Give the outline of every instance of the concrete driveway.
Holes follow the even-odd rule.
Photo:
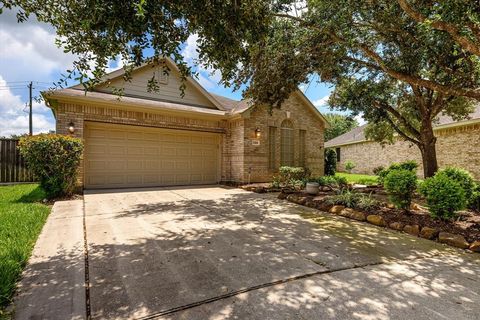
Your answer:
[[[276,199],[275,195],[250,193],[237,189],[213,186],[209,187],[143,189],[87,192],[84,199],[86,240],[88,252],[87,279],[89,286],[85,303],[89,314],[95,319],[341,319],[477,319],[480,312],[480,255],[470,254],[429,241],[338,217]]]

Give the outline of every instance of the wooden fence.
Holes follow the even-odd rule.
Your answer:
[[[34,177],[30,170],[27,169],[24,160],[21,156],[19,151],[17,148],[18,140],[14,139],[0,139],[0,183],[30,182],[35,181]]]

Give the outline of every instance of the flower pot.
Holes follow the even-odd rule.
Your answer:
[[[305,191],[309,194],[313,195],[317,195],[319,192],[319,183],[315,182],[309,182],[306,184],[306,188]]]

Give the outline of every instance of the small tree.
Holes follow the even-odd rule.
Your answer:
[[[351,173],[351,172],[356,166],[354,162],[349,160],[345,162],[345,168],[347,172]]]
[[[390,200],[398,207],[407,211],[410,207],[414,192],[417,186],[417,178],[414,172],[410,170],[400,169],[394,169],[389,172],[386,176],[384,180],[384,186],[389,195]]]
[[[324,174],[328,176],[334,176],[336,172],[337,158],[337,156],[335,150],[331,149],[325,149],[325,162],[324,166],[325,170],[324,169]]]
[[[42,187],[45,191],[48,198],[71,195],[74,191],[78,170],[83,149],[83,143],[80,139],[62,135],[50,134],[41,134],[34,136],[28,136],[21,138],[18,147],[22,156],[25,158],[28,166],[39,180]]]

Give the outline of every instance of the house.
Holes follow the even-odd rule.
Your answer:
[[[270,115],[267,107],[251,104],[247,101],[237,101],[207,92],[194,78],[186,78],[185,89],[182,94],[179,68],[169,59],[157,64],[152,63],[135,68],[129,81],[125,82],[123,68],[108,74],[102,82],[91,91],[85,92],[81,85],[43,93],[45,100],[55,115],[57,133],[83,138],[85,149],[80,171],[79,184],[88,189],[101,188],[162,186],[204,184],[262,182],[270,180],[281,166],[306,166],[316,175],[323,175],[324,130],[328,122],[300,91],[295,92],[282,106]],[[147,90],[147,83],[152,77],[156,78],[160,90],[153,92]],[[123,95],[118,95],[118,89],[123,89]],[[164,72],[166,66],[170,72]]]
[[[418,147],[399,138],[394,144],[382,147],[379,143],[366,140],[364,131],[366,124],[352,130],[325,143],[325,148],[334,148],[337,153],[337,168],[341,171],[345,169],[345,161],[353,161],[356,166],[351,172],[371,174],[374,168],[381,166],[385,167],[394,162],[399,162],[407,160],[414,160],[419,164],[418,175],[423,176],[421,155]],[[480,180],[480,105],[470,116],[469,120],[455,121],[447,116],[440,116],[434,127],[434,133],[437,138],[436,149],[439,167],[454,166],[463,168],[471,172],[476,179]]]

